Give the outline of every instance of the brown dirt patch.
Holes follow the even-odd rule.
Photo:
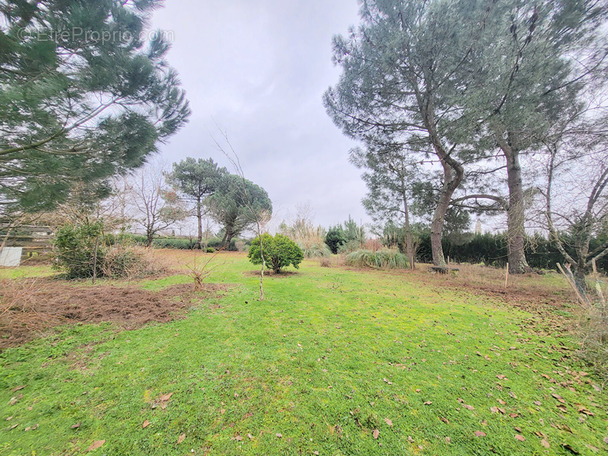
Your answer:
[[[69,283],[55,281],[51,279],[28,279],[17,281],[4,281],[0,294],[0,350],[19,345],[48,333],[52,328],[66,324],[112,322],[126,329],[134,329],[151,322],[165,322],[184,317],[188,310],[197,300],[210,298],[217,295],[219,291],[227,289],[227,285],[215,284],[206,284],[203,292],[194,293],[192,284],[176,285],[160,291],[148,291],[135,286],[119,287],[104,285],[91,287],[75,286]]]

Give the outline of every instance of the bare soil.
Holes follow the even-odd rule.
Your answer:
[[[52,328],[66,324],[112,322],[125,329],[135,329],[151,322],[168,322],[177,318],[183,318],[189,309],[197,302],[217,295],[220,290],[225,290],[228,286],[217,284],[206,284],[203,292],[194,293],[192,284],[176,285],[160,291],[147,291],[136,286],[116,287],[110,285],[88,286],[79,286],[50,279],[28,279],[17,281],[6,281],[0,284],[0,346],[0,350],[20,345],[26,342],[49,333]]]

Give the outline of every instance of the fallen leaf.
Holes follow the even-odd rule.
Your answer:
[[[423,404],[424,405],[431,405],[432,403],[432,401],[428,401]]]
[[[507,379],[508,378],[504,375],[497,375],[497,377],[498,379],[503,380]]]
[[[593,446],[589,444],[586,444],[587,449],[588,448],[595,453],[599,452],[600,450],[596,447]]]
[[[243,441],[243,437],[239,435],[238,435],[233,438],[233,439],[237,441]]]
[[[559,401],[561,403],[565,404],[566,402],[562,397],[557,394],[553,393],[555,394],[552,394],[552,397]]]
[[[384,420],[388,426],[393,426],[393,424],[391,420],[387,418],[384,419]]]
[[[567,444],[562,444],[562,447],[567,450],[574,454],[581,454],[576,450],[571,446],[572,445]]]
[[[541,445],[546,448],[550,448],[550,444],[546,439],[542,439],[544,440],[541,440]]]
[[[512,418],[517,418],[519,415],[516,413],[512,413],[508,415]]]
[[[150,424],[151,423],[147,420],[145,420],[142,425],[143,430],[144,429],[147,428]]]
[[[524,441],[526,440],[524,436],[519,434],[515,436],[516,439],[523,442]]]
[[[80,428],[81,424],[82,423],[77,423],[71,426],[72,429],[76,429]]]
[[[249,433],[248,435],[247,433],[247,435],[250,440],[254,439],[254,436],[253,435]]]
[[[448,444],[451,443],[451,439],[450,437],[446,437],[445,439]]]
[[[498,402],[502,405],[507,405],[507,403],[501,399],[497,399]]]
[[[18,427],[19,425],[20,424],[16,424],[12,426],[8,429],[11,430],[12,430]]]
[[[445,423],[448,424],[450,423],[448,419],[444,417],[440,417],[440,420]]]
[[[534,401],[534,404],[538,406],[541,406],[541,402],[539,401]]]
[[[177,444],[180,444],[185,440],[186,436],[187,435],[183,434],[178,437]]]
[[[487,434],[481,431],[475,431],[475,435],[478,437],[485,437],[486,435]]]
[[[12,420],[13,416],[8,416],[10,417],[6,418],[6,421],[8,421]]]
[[[162,402],[166,402],[169,401],[174,393],[170,393],[159,397],[158,400],[158,401]]]
[[[373,435],[374,439],[378,439],[379,437],[380,431],[377,429],[376,429],[373,431]]]
[[[389,385],[392,385],[392,382],[385,378],[382,380]]]
[[[462,406],[467,409],[473,411],[471,410],[475,410],[474,406],[468,405],[467,406],[466,404]]]
[[[585,408],[584,406],[580,405],[578,407],[578,412],[589,416],[594,416],[594,413]]]
[[[105,440],[101,440],[99,441],[95,441],[87,450],[87,452],[90,452],[95,450],[99,448],[104,445],[106,441]]]
[[[283,437],[281,433],[276,433],[276,437],[278,438],[282,438]]]
[[[16,392],[24,389],[25,387],[26,389],[26,385],[22,385],[24,386],[19,386],[13,389],[12,392]]]

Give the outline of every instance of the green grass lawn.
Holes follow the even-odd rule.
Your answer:
[[[74,326],[52,336],[0,354],[0,454],[5,455],[206,455],[373,455],[533,455],[608,454],[607,397],[571,354],[575,342],[564,337],[536,335],[521,324],[531,316],[480,296],[422,285],[402,274],[322,268],[307,261],[297,274],[271,277],[265,281],[266,301],[257,301],[258,280],[244,257],[226,256],[210,281],[239,284],[224,296],[201,302],[182,320],[121,332],[109,324]],[[141,283],[151,291],[189,280],[184,275]],[[100,448],[86,453],[95,441],[106,441]]]

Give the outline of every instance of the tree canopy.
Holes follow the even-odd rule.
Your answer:
[[[197,235],[198,248],[201,248],[203,233],[203,225],[202,221],[205,210],[204,200],[213,194],[218,188],[223,177],[227,175],[227,170],[216,163],[211,159],[196,159],[189,157],[184,160],[173,164],[173,171],[167,175],[167,181],[175,187],[182,197],[184,197],[194,205],[194,214],[197,218],[198,236]]]
[[[21,0],[0,3],[0,145],[0,213],[16,210],[35,211],[52,208],[67,197],[76,183],[85,181],[89,190],[103,188],[106,179],[142,165],[159,144],[174,133],[187,121],[190,110],[176,73],[164,59],[170,46],[159,31],[149,40],[143,38],[151,12],[163,3],[159,0],[143,0],[126,2],[119,0],[43,0],[35,2]]]
[[[217,191],[206,200],[211,216],[223,229],[223,245],[230,245],[230,241],[244,231],[250,228],[262,219],[272,214],[272,203],[267,193],[263,188],[240,176],[227,173],[220,181]]]

